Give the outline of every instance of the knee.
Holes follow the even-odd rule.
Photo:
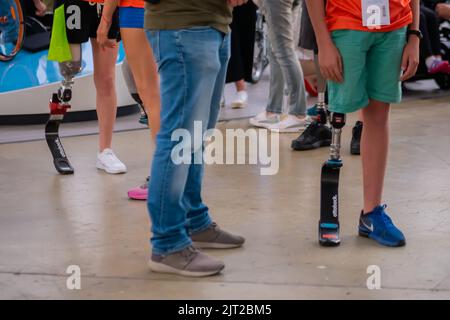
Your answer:
[[[287,46],[282,45],[275,49],[274,48],[273,55],[276,60],[277,58],[278,63],[281,65],[290,63],[291,59],[296,60],[296,54],[294,49]]]
[[[389,111],[389,107],[377,106],[376,106],[370,110],[364,110],[363,113],[363,121],[365,126],[374,126],[378,128],[382,128],[387,126],[388,125],[390,112]]]
[[[110,92],[115,90],[115,78],[114,74],[106,74],[104,75],[98,75],[94,76],[94,80],[95,86],[97,91],[104,92]]]

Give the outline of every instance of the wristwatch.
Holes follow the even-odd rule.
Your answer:
[[[407,32],[407,36],[409,40],[409,36],[413,35],[418,37],[420,41],[421,40],[423,39],[423,35],[421,31],[419,30],[408,30]]]

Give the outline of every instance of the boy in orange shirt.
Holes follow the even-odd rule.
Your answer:
[[[382,205],[382,194],[387,161],[389,140],[389,127],[388,123],[391,103],[399,103],[401,99],[401,82],[413,76],[416,72],[419,61],[419,47],[421,36],[419,29],[420,7],[420,0],[327,0],[326,9],[323,1],[306,0],[310,15],[316,35],[319,49],[319,62],[322,73],[329,82],[329,108],[331,112],[344,114],[361,110],[364,127],[361,143],[361,150],[363,169],[364,204],[359,223],[359,235],[373,239],[383,245],[394,247],[404,245],[406,241],[404,236],[385,212],[386,205]]]

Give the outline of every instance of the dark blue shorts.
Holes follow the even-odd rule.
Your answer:
[[[120,7],[119,10],[119,27],[122,28],[132,28],[143,29],[144,27],[144,14],[145,10],[144,8],[126,7]]]

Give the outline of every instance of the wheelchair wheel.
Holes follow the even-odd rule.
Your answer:
[[[22,9],[19,0],[2,0],[0,3],[0,61],[8,61],[14,58],[15,55],[20,51],[23,42],[25,29]]]

